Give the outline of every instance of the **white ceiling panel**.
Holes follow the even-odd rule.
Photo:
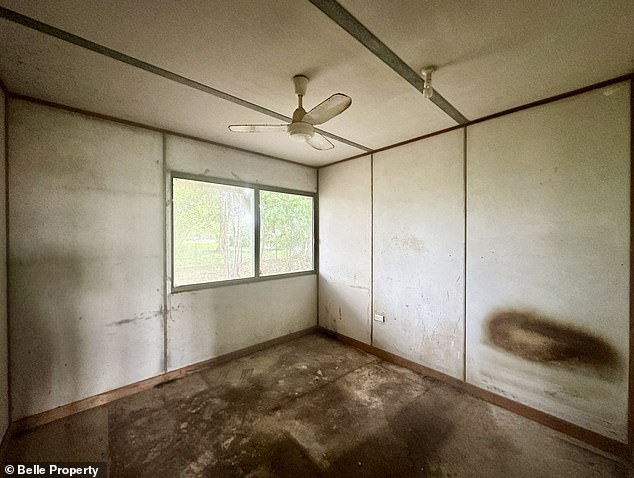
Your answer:
[[[453,121],[310,3],[302,0],[276,0],[168,1],[140,0],[132,1],[70,0],[41,1],[31,0],[2,0],[3,6],[108,47],[286,115],[290,116],[296,104],[291,79],[297,73],[307,74],[311,79],[305,101],[307,110],[334,92],[342,92],[353,97],[353,103],[348,111],[324,125],[323,129],[368,147],[376,148],[455,125]],[[247,116],[246,122],[260,122],[258,115]],[[218,117],[218,128],[227,127]],[[128,80],[122,77],[122,86]]]
[[[0,44],[4,45],[0,59],[0,72],[11,91],[53,101],[70,106],[195,136],[225,144],[314,166],[318,166],[360,153],[359,149],[334,141],[336,149],[321,152],[292,141],[284,134],[263,135],[255,134],[236,134],[228,131],[226,124],[245,122],[279,122],[267,116],[141,70],[101,55],[4,20],[0,20]]]
[[[329,132],[374,149],[455,125],[446,115],[307,0],[117,0],[0,0],[0,5],[128,55],[290,117],[295,105],[291,77],[300,73],[312,77],[304,104],[308,109],[336,91],[353,97],[352,107],[322,127]],[[563,1],[433,0],[339,0],[347,9],[416,71],[426,64],[437,64],[433,86],[466,117],[473,119],[634,71],[634,3],[630,0],[567,0]],[[259,152],[316,165],[359,154],[363,151],[338,143],[334,151],[317,153],[277,136],[228,134],[225,126],[236,123],[277,123],[277,120],[22,27],[3,21],[0,33],[0,76],[12,91],[149,124]]]
[[[398,0],[372,0],[339,0],[356,18],[415,70],[419,71],[425,65],[433,64],[439,67],[433,78],[434,87],[470,120],[586,86],[634,71],[634,2],[630,0],[536,0],[532,1],[468,0]]]

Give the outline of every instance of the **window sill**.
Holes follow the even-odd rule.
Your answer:
[[[292,278],[310,275],[314,275],[318,272],[315,269],[310,271],[305,271],[272,275],[245,278],[203,283],[173,287],[171,290],[171,294],[175,294],[187,292],[199,291],[221,287],[232,286],[267,281],[272,280]]]

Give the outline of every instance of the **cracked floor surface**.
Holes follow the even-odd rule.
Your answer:
[[[7,461],[108,461],[110,477],[449,477],[633,477],[631,466],[548,428],[463,393],[453,387],[389,363],[325,336],[314,334],[219,365],[111,403],[14,436],[8,448]]]

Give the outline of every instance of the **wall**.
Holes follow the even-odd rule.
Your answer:
[[[319,322],[321,326],[368,344],[371,339],[371,291],[372,275],[371,252],[372,226],[371,157],[367,156],[353,161],[346,162],[319,170],[319,188],[320,214],[319,221],[320,253],[319,276]]]
[[[167,361],[169,370],[178,368],[316,325],[317,319],[317,282],[314,274],[299,277],[264,281],[190,292],[179,292],[168,296],[167,345]],[[191,174],[242,181],[305,191],[316,192],[317,184],[317,174],[315,169],[266,158],[213,145],[175,137],[167,136],[166,141],[166,164],[168,169]],[[168,277],[167,290],[172,288]],[[165,185],[169,192],[169,177]]]
[[[629,362],[630,186],[629,84],[622,83],[571,98],[468,127],[468,372],[468,381],[624,442],[627,437],[627,366]]]
[[[463,377],[464,323],[464,157],[463,130],[457,130],[379,153],[374,156],[374,313],[385,316],[385,323],[374,322],[374,346],[458,378]]]
[[[5,148],[6,144],[5,140],[6,116],[6,100],[5,93],[0,87],[0,437],[3,437],[8,428],[9,420],[8,357],[7,328],[7,275],[6,252],[6,235],[2,231],[6,231],[6,173],[5,164],[6,153]]]
[[[316,279],[314,275],[170,295],[164,254],[168,249],[166,222],[166,167],[188,172],[316,191],[316,173],[314,169],[173,137],[23,101],[9,100],[9,257],[12,420],[21,418],[148,378],[178,367],[204,360],[316,324]]]
[[[319,293],[320,307],[319,322],[321,326],[457,377],[463,378],[464,344],[464,160],[463,130],[451,132],[368,156],[319,169],[320,227],[320,272]],[[384,323],[372,321],[372,310],[386,319]]]
[[[372,300],[375,314],[385,314],[385,323],[358,320],[354,338],[370,336],[374,346],[563,419],[616,440],[627,441],[630,268],[630,85],[625,82],[469,126],[464,149],[464,128],[374,154],[370,173],[352,175],[345,172],[365,170],[365,157],[320,169],[320,191],[328,194],[320,204],[320,221],[327,221],[331,230],[351,224],[350,231],[361,230],[369,203],[372,207],[373,252],[355,246],[356,235],[343,233],[321,248],[320,301],[330,300],[340,288],[332,271],[344,270],[347,277],[367,277],[367,263],[373,266]],[[349,316],[367,317],[366,304],[347,301]],[[321,306],[319,324],[331,324],[330,314]],[[357,201],[359,214],[341,205],[346,201]],[[351,195],[351,191],[371,191],[371,199],[364,194]]]
[[[12,362],[11,376],[13,419],[21,418],[159,374],[162,370],[163,318],[163,287],[162,140],[160,134],[11,99],[9,105],[9,250],[11,331],[10,342]]]

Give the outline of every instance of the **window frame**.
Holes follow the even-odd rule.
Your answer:
[[[169,250],[170,288],[172,294],[242,284],[318,274],[318,229],[318,192],[299,190],[229,179],[187,173],[178,171],[169,171],[167,185],[169,189],[169,209],[170,219],[167,232],[170,242]],[[230,279],[177,286],[174,286],[174,214],[173,187],[175,179],[191,180],[227,186],[232,186],[252,189],[254,194],[254,277]],[[260,275],[260,236],[261,228],[260,191],[266,191],[303,196],[312,198],[313,208],[312,226],[313,232],[313,266],[311,270],[267,275]]]

